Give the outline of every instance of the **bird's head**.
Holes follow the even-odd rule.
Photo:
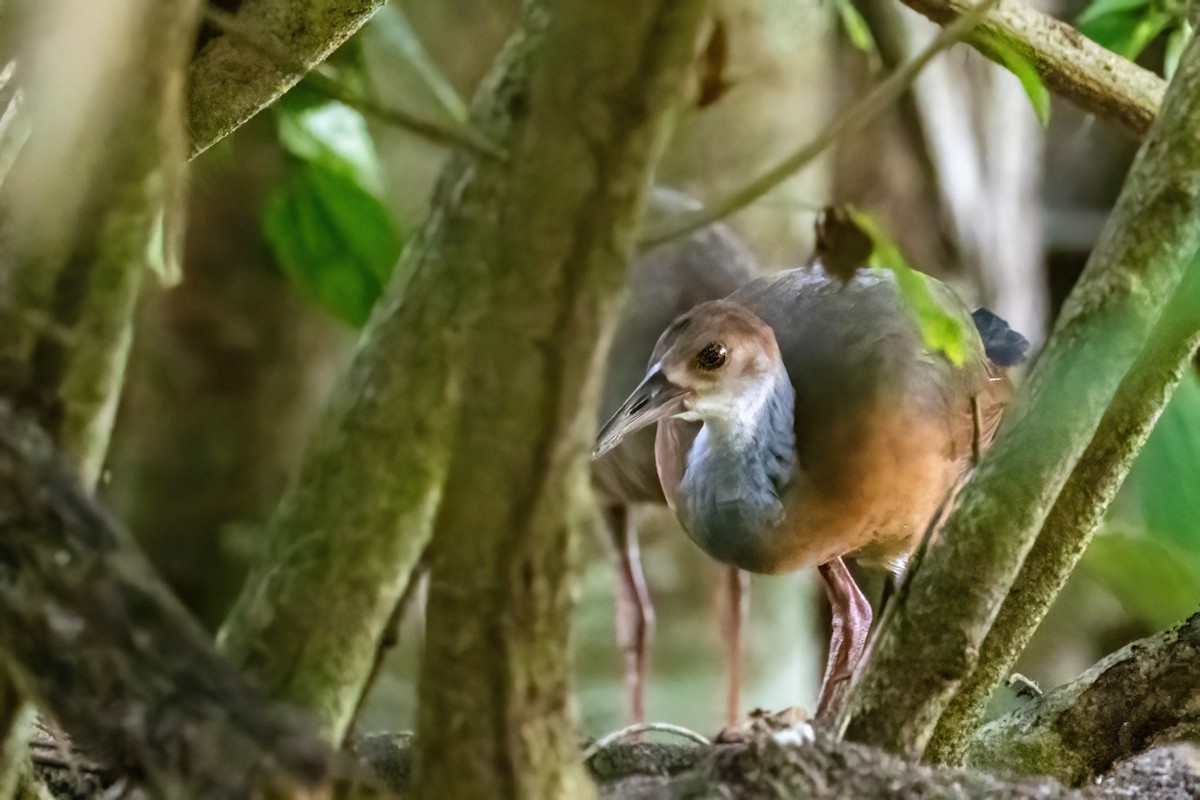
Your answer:
[[[752,413],[763,397],[762,388],[777,377],[782,367],[778,346],[772,329],[752,312],[732,301],[720,300],[702,304],[678,318],[661,336],[654,352],[653,362],[643,380],[600,431],[593,457],[598,458],[616,446],[630,433],[664,419],[677,417],[699,421],[731,418]]]

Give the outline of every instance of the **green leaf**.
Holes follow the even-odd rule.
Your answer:
[[[1178,66],[1183,50],[1192,37],[1193,29],[1190,23],[1184,20],[1173,29],[1166,42],[1164,56],[1164,78],[1170,82]]]
[[[374,148],[365,120],[359,112],[337,101],[327,101],[312,105],[308,96],[302,95],[295,102],[281,104],[278,119],[278,130],[281,143],[290,155],[302,160],[321,163],[327,170],[346,174],[361,186],[375,193],[379,193],[379,167]]]
[[[1081,563],[1084,572],[1112,591],[1129,612],[1160,628],[1193,612],[1200,594],[1200,494],[1195,491],[1196,474],[1200,474],[1200,376],[1189,369],[1138,456],[1106,526],[1120,532],[1097,535]]]
[[[1018,78],[1033,107],[1036,116],[1043,128],[1048,125],[1050,116],[1050,94],[1043,83],[1033,64],[1014,46],[1000,35],[985,30],[978,30],[970,35],[971,40],[975,43],[1011,73]]]
[[[1131,60],[1135,60],[1143,51],[1173,20],[1172,16],[1144,3],[1145,8],[1138,6],[1128,10],[1116,10],[1090,15],[1086,14],[1080,18],[1079,28],[1082,33],[1108,49]]]
[[[963,314],[954,312],[946,296],[947,290],[940,283],[910,267],[892,240],[874,220],[862,212],[850,210],[851,219],[871,238],[874,248],[871,258],[871,267],[893,271],[902,298],[913,315],[927,347],[936,352],[941,352],[956,366],[962,365],[966,356],[968,323]]]
[[[1195,490],[1196,476],[1200,475],[1200,379],[1193,370],[1188,370],[1168,405],[1164,410],[1133,467],[1129,480],[1139,496],[1144,523],[1149,534],[1161,540],[1168,540],[1195,553],[1200,561],[1200,493]]]
[[[1080,570],[1113,593],[1129,613],[1158,628],[1173,624],[1194,612],[1200,592],[1200,562],[1194,552],[1189,552],[1173,544],[1144,535],[1107,532],[1098,534],[1093,540],[1081,561]]]
[[[381,198],[379,166],[365,120],[357,111],[339,102],[327,100],[303,85],[289,93],[276,108],[280,142],[290,156],[287,179],[268,196],[263,218],[264,234],[282,270],[302,292],[332,313],[355,326],[364,324],[399,255],[402,239]]]
[[[877,69],[882,63],[876,41],[867,22],[851,0],[835,0],[834,4],[843,28],[852,45],[857,49],[866,54],[873,70]]]
[[[1095,0],[1076,18],[1076,25],[1081,29],[1092,24],[1103,17],[1137,12],[1144,8],[1148,8],[1151,0]]]
[[[302,291],[331,312],[354,326],[363,326],[399,255],[401,239],[383,203],[342,170],[334,169],[322,161],[303,161],[295,163],[285,183],[269,196],[264,213],[264,233],[282,269]]]

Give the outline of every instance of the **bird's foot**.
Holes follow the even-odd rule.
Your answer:
[[[797,734],[801,737],[799,741],[811,739],[811,728],[808,711],[802,708],[794,706],[776,712],[769,712],[763,709],[756,709],[750,713],[746,720],[739,725],[726,727],[715,738],[714,743],[721,743],[725,744],[743,742],[767,734],[777,738]]]

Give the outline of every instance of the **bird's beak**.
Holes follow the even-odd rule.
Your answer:
[[[658,421],[680,414],[685,410],[684,403],[687,390],[669,381],[656,363],[618,411],[605,423],[598,435],[592,457],[596,460],[618,445],[629,434]]]

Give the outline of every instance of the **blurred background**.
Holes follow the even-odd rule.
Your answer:
[[[446,150],[391,123],[385,110],[399,107],[431,120],[458,121],[519,11],[516,0],[394,0],[330,62],[339,82],[372,102],[351,109],[308,82],[194,162],[184,278],[178,286],[153,286],[145,298],[103,492],[189,606],[214,629],[235,595],[276,500],[292,474],[312,425],[408,235],[417,227]],[[1083,265],[1120,187],[1137,142],[1107,123],[1037,95],[1037,90],[960,44],[933,61],[905,99],[865,133],[837,143],[823,158],[729,221],[768,271],[797,265],[811,253],[815,212],[830,202],[853,202],[889,231],[911,264],[952,284],[970,304],[987,304],[1037,344]],[[690,94],[656,180],[704,200],[721,197],[802,144],[931,36],[936,28],[892,0],[717,0]],[[1068,679],[1114,648],[1185,617],[1200,600],[1200,382],[1193,371],[1162,418],[1108,520],[1018,668],[1046,688]],[[643,554],[657,617],[647,715],[711,733],[722,725],[727,664],[721,636],[721,573],[678,530],[663,509],[643,510]],[[812,705],[820,675],[827,622],[823,596],[808,574],[753,578],[742,709]],[[577,624],[577,692],[587,733],[599,734],[624,724],[626,704],[613,628],[614,574],[598,522],[580,567]],[[1095,39],[1162,75],[1186,35],[1180,13],[1148,0],[1073,1],[1041,9],[1079,24]],[[360,731],[413,726],[422,608],[418,595],[360,717]]]

